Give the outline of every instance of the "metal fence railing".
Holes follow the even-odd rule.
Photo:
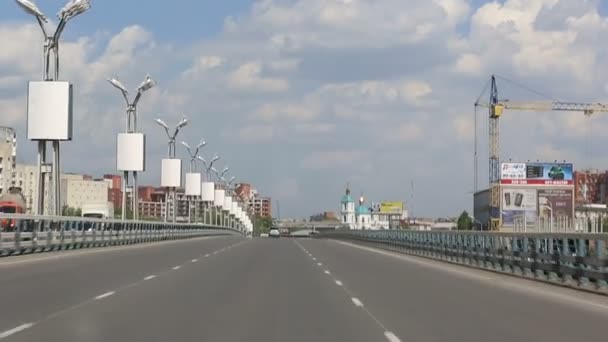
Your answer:
[[[320,238],[347,240],[404,253],[508,274],[599,293],[608,294],[608,234],[546,233],[512,233],[445,231],[413,231],[403,230],[371,231],[340,230],[319,234]]]
[[[28,253],[55,251],[80,248],[121,245],[216,235],[242,235],[242,232],[237,229],[212,225],[190,224],[176,224],[156,222],[111,220],[101,219],[70,217],[31,216],[12,214],[0,214],[0,256],[14,255]]]

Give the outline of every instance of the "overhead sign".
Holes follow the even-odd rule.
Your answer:
[[[501,169],[501,184],[530,185],[573,185],[573,165],[570,163],[532,163],[522,164],[526,167],[522,170],[521,163],[503,163]]]
[[[394,202],[378,202],[372,203],[372,208],[371,208],[373,213],[392,215],[402,215],[404,206],[402,202],[392,201]]]

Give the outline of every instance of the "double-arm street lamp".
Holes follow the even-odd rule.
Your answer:
[[[70,20],[90,9],[91,5],[90,0],[73,0],[69,2],[56,14],[60,22],[52,35],[45,25],[49,20],[33,1],[25,0],[16,0],[17,4],[27,13],[35,16],[44,36],[43,61],[43,82],[30,82],[28,92],[28,115],[27,124],[28,140],[38,141],[37,175],[38,182],[37,186],[38,194],[36,209],[36,214],[43,215],[45,203],[44,196],[44,188],[45,174],[50,173],[52,178],[49,194],[49,198],[53,198],[53,206],[48,203],[50,214],[61,215],[60,182],[60,141],[68,141],[72,139],[72,85],[68,82],[59,82],[59,44],[61,35]],[[52,165],[48,165],[46,153],[47,142],[52,142],[53,160]],[[54,65],[53,76],[51,76],[51,51],[54,57]]]
[[[198,201],[201,195],[201,189],[202,185],[201,180],[201,174],[195,172],[196,168],[196,162],[200,149],[206,145],[206,141],[203,139],[201,139],[198,145],[193,150],[187,142],[182,141],[182,145],[187,149],[190,159],[190,168],[189,173],[186,174],[186,186],[185,193],[188,199],[188,222],[191,223],[192,217],[192,211],[194,211],[195,223],[196,221],[196,209]]]
[[[107,81],[121,92],[126,104],[126,118],[125,133],[117,135],[117,169],[123,172],[122,189],[122,220],[126,219],[127,186],[129,182],[129,172],[133,172],[132,203],[133,219],[138,220],[138,190],[137,173],[145,171],[145,137],[143,133],[137,133],[137,105],[141,98],[142,94],[157,84],[148,75],[136,90],[137,92],[133,101],[129,100],[127,88],[116,78],[108,78]]]
[[[188,120],[184,117],[176,125],[175,130],[171,130],[167,124],[162,119],[155,119],[156,123],[163,127],[168,137],[168,158],[162,160],[161,175],[161,186],[167,189],[166,204],[165,223],[168,219],[169,207],[169,194],[171,198],[173,211],[172,212],[172,222],[175,223],[176,219],[176,208],[177,196],[176,189],[181,186],[181,160],[176,158],[176,138],[180,130],[188,124]]]

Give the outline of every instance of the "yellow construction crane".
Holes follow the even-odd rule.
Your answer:
[[[489,111],[489,180],[490,202],[490,219],[489,226],[491,230],[497,230],[501,227],[500,216],[500,171],[499,148],[499,119],[505,110],[536,111],[543,111],[541,112],[555,111],[582,112],[585,116],[590,116],[594,113],[599,112],[608,112],[608,105],[600,103],[585,103],[550,101],[538,101],[520,102],[498,99],[498,89],[496,83],[496,76],[492,75],[491,79],[490,96],[490,100],[488,104],[475,103],[475,106],[487,107]],[[477,172],[477,163],[475,166],[475,172]],[[475,184],[478,178],[475,174]]]

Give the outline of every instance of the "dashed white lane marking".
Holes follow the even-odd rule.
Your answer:
[[[320,263],[317,263],[318,266],[322,266],[324,264]]]
[[[156,275],[150,275],[146,277],[145,276],[144,280],[150,280],[156,277]]]
[[[3,331],[5,332],[0,333],[0,339],[3,339],[14,334],[29,328],[33,326],[35,324],[31,323],[26,323],[16,327],[9,330]]]
[[[389,331],[385,331],[384,335],[388,340],[390,342],[401,342],[401,340],[393,333]]]
[[[311,259],[314,261],[318,260],[314,257]]]
[[[354,304],[358,307],[363,307],[363,303],[357,298],[356,297],[352,297],[351,299]]]
[[[336,285],[341,286],[343,286],[343,283],[341,281],[337,280],[335,280]]]
[[[175,266],[171,269],[176,270],[177,270],[181,268],[181,266]]]
[[[216,251],[212,253],[214,254],[215,255],[219,252]]]
[[[329,270],[325,270],[324,273],[328,275],[330,274],[330,271]]]
[[[209,257],[210,255],[211,254],[207,254],[203,257]]]
[[[93,299],[97,300],[100,300],[110,296],[114,294],[115,292],[113,291],[111,291],[97,296]]]
[[[192,261],[190,262],[194,263],[198,261],[198,259],[192,259]]]

